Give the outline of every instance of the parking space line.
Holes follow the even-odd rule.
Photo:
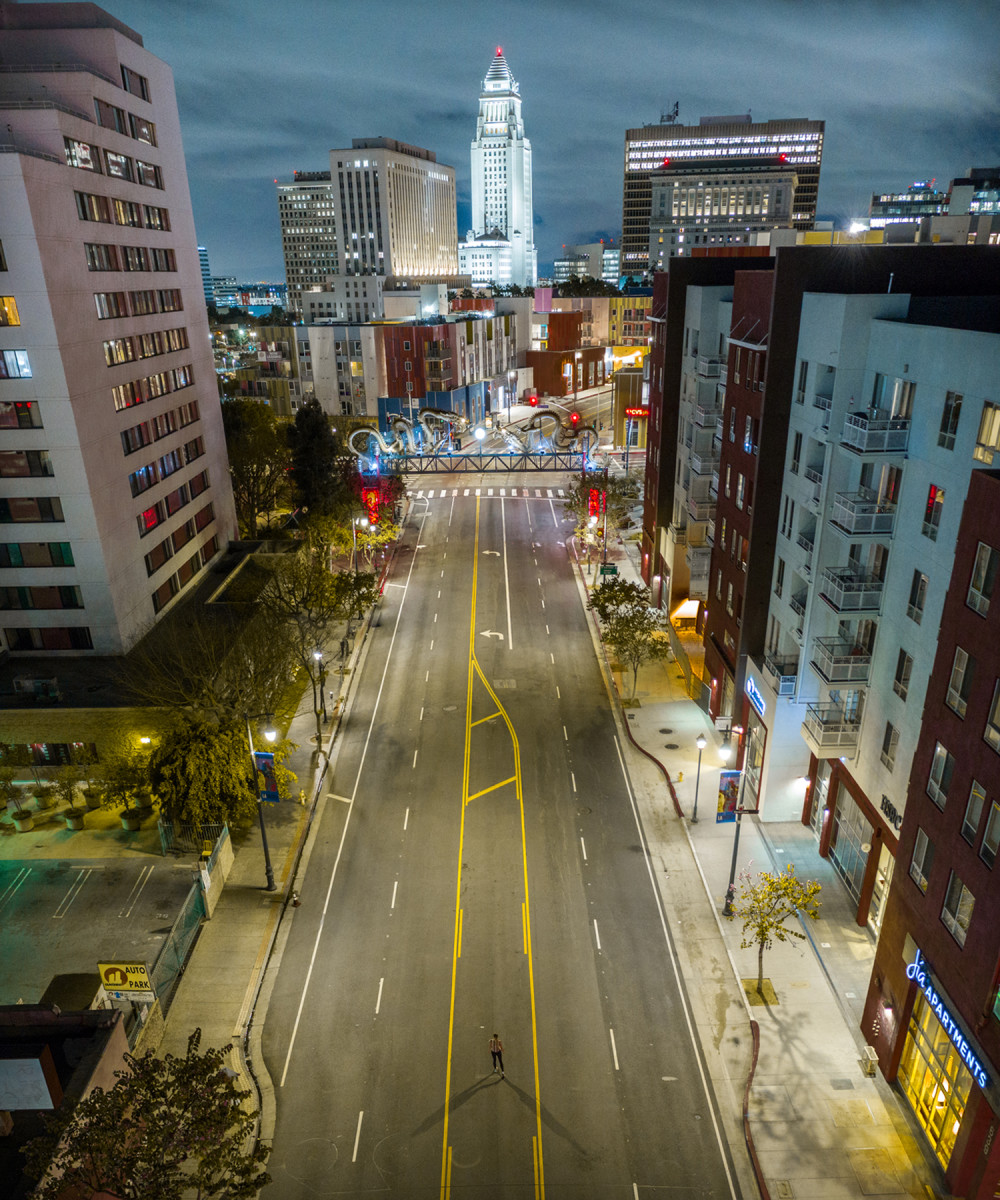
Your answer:
[[[0,895],[0,909],[2,909],[16,894],[23,884],[27,881],[31,874],[32,869],[29,867],[22,867],[10,884]]]
[[[138,878],[118,915],[126,918],[130,917],[138,901],[145,886],[148,882],[155,867],[151,865],[142,868]]]
[[[93,872],[93,868],[86,868],[78,871],[76,878],[64,896],[58,907],[52,915],[54,919],[62,919]]]

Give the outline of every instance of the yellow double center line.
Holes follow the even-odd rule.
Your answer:
[[[477,496],[472,583],[463,776],[457,873],[449,1022],[447,1048],[441,1186],[441,1200],[450,1200],[452,1152],[449,1140],[450,1103],[458,960],[461,954],[462,926],[461,892],[466,808],[470,800],[514,781],[519,808],[524,891],[523,911],[524,943],[528,966],[535,1101],[535,1132],[532,1139],[535,1200],[544,1200],[544,1177],[542,1147],[542,1115],[540,1097],[536,1013],[530,919],[529,892],[523,792],[518,739],[508,715],[478,664],[475,649],[480,520],[480,498]],[[472,731],[475,723],[472,719],[474,683],[477,676],[496,705],[497,714],[502,718],[510,736],[514,758],[514,777],[474,795],[469,794]]]

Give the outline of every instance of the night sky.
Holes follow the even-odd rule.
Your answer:
[[[678,101],[680,123],[696,124],[700,116],[751,112],[755,120],[803,117],[827,122],[818,215],[841,224],[867,214],[871,193],[935,177],[941,189],[968,168],[1000,162],[1000,84],[996,53],[1000,28],[996,0],[759,0],[754,4],[729,0],[619,0],[615,3],[586,0],[437,0],[296,0],[107,0],[103,7],[141,34],[146,47],[174,71],[198,238],[208,248],[213,274],[283,282],[284,276],[274,179],[289,181],[293,170],[329,170],[328,151],[361,136],[387,136],[426,147],[456,170],[459,238],[470,223],[469,160],[481,83],[499,44],[520,87],[526,132],[533,149],[535,234],[540,273],[547,273],[561,244],[620,236],[624,135],[627,128],[655,122]]]

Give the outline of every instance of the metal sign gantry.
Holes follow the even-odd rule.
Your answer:
[[[504,473],[534,471],[580,471],[584,465],[584,456],[579,452],[545,452],[531,453],[492,452],[488,453],[453,454],[401,455],[383,456],[382,460],[388,467],[398,469],[401,473],[424,474],[446,473],[451,474],[500,472]]]

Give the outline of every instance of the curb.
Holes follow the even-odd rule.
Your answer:
[[[758,1157],[749,1118],[749,1100],[758,1061],[760,1042],[759,1026],[747,1007],[752,1043],[752,1055],[744,1088],[742,1106],[742,1119],[744,1138],[761,1200],[772,1200]],[[630,742],[640,753],[657,767],[664,777],[677,816],[683,820],[684,815],[668,770],[660,760],[637,742],[629,726],[628,715],[624,708],[617,688],[612,687],[622,724]],[[739,975],[725,939],[718,913],[713,903],[712,908],[734,976],[742,991]],[[613,676],[599,624],[594,616],[592,624],[601,647],[605,665],[613,682]],[[705,888],[707,898],[711,901],[711,895],[685,823],[684,827],[690,849]],[[586,583],[578,557],[573,556],[579,583],[587,596]],[[592,613],[588,605],[585,611]]]

